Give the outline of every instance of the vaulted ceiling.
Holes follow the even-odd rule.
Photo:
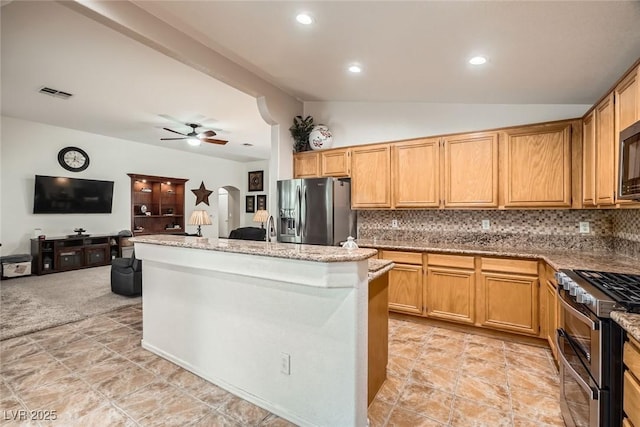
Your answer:
[[[306,101],[332,101],[533,104],[593,104],[640,55],[640,2],[636,1],[488,1],[143,1],[133,1],[137,6],[301,100]],[[160,53],[55,2],[14,1],[2,3],[2,114],[154,145],[161,145],[237,160],[269,158],[269,126],[260,118],[255,99],[201,72]],[[159,138],[172,136],[162,129],[163,125],[188,132],[176,122],[196,121],[217,130],[219,138],[230,140],[226,146],[203,145],[195,148],[175,142],[160,142]],[[67,101],[37,93],[43,85],[75,94]],[[471,66],[466,60],[479,53],[489,58],[485,66]],[[308,12],[315,22],[305,27],[294,20],[299,12]],[[362,73],[351,74],[345,70],[352,62],[362,65]]]

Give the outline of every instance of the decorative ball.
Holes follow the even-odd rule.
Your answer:
[[[321,124],[314,126],[312,130],[309,135],[309,144],[313,150],[319,150],[331,148],[333,140],[332,134],[328,127],[324,125]]]

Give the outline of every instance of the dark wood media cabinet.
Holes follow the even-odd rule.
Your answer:
[[[115,234],[107,235],[65,236],[41,239],[35,238],[31,239],[32,273],[39,275],[97,266],[110,265],[111,259],[121,256],[122,237]]]

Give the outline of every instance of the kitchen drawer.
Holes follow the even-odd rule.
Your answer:
[[[630,337],[629,338],[630,341],[624,343],[624,352],[623,359],[624,363],[632,374],[637,378],[640,379],[640,346],[637,341]]]
[[[530,260],[523,260],[504,258],[487,258],[483,257],[481,260],[481,269],[484,271],[492,271],[508,273],[526,274],[538,276],[538,262]]]
[[[427,258],[427,265],[434,265],[448,267],[462,268],[469,269],[474,269],[474,257],[472,256],[448,255],[440,254],[429,254]]]
[[[624,412],[633,425],[640,426],[640,385],[635,378],[631,375],[629,371],[624,371],[624,377],[623,408]]]
[[[407,264],[422,265],[422,253],[412,252],[393,251],[389,251],[383,250],[381,258],[394,261],[396,263]]]

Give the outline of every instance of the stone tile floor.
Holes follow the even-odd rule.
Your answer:
[[[142,326],[141,307],[137,306],[0,342],[0,425],[121,426],[292,426],[288,422],[252,404],[141,348],[140,343]],[[389,378],[368,410],[371,426],[562,426],[558,403],[558,377],[549,350],[449,330],[397,319],[390,319],[390,343]],[[56,421],[18,422],[9,419],[20,410],[35,411],[56,411]]]

